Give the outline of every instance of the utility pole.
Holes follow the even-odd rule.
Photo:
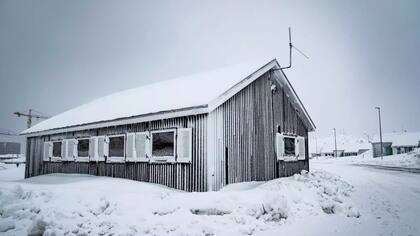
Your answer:
[[[337,148],[336,135],[336,128],[333,128],[334,132],[334,136],[335,146],[334,156],[337,157],[338,156],[337,152]]]
[[[380,137],[380,149],[381,159],[383,159],[383,147],[382,134],[381,119],[381,109],[380,107],[376,107],[374,108],[378,110],[379,125]]]
[[[32,118],[41,119],[47,119],[50,117],[39,115],[33,114],[33,109],[29,109],[28,113],[16,112],[12,113],[20,117],[27,117],[27,128],[30,128],[32,125]]]

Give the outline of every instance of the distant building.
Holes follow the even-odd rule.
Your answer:
[[[335,150],[335,145],[334,136],[330,136],[318,140],[317,148],[314,148],[314,142],[311,142],[311,150],[314,151],[311,156],[336,156],[340,157],[349,156],[356,156],[362,154],[370,149],[370,145],[368,141],[362,138],[350,135],[339,134],[337,137],[337,150]],[[337,155],[333,155],[336,151]]]
[[[387,133],[383,134],[382,142],[383,154],[384,156],[391,155],[406,153],[411,151],[416,148],[420,147],[420,132],[396,132],[392,133]],[[377,157],[381,156],[381,148],[380,140],[379,136],[375,136],[372,142],[373,157]]]
[[[3,157],[12,155],[16,155],[16,156],[21,153],[21,144],[18,142],[9,142],[5,141],[7,142],[0,142],[0,159]]]

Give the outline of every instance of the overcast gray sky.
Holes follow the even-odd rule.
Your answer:
[[[285,72],[318,127],[318,136],[330,135],[333,127],[350,134],[377,133],[377,116],[373,106],[383,106],[383,131],[402,130],[420,130],[420,44],[420,1],[223,1],[133,1],[75,0],[71,1],[51,0],[38,1],[0,0],[0,127],[21,132],[26,126],[25,120],[14,117],[11,113],[32,108],[50,115],[54,115],[109,93],[166,79],[260,58],[277,57],[282,64],[288,64],[287,26],[292,26],[294,44],[310,56],[308,60],[295,53],[293,67]]]

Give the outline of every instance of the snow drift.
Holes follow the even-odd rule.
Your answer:
[[[338,177],[323,171],[306,172],[287,178],[278,179],[267,182],[253,182],[230,185],[218,192],[196,193],[188,193],[153,184],[113,178],[82,175],[56,174],[36,177],[16,182],[2,182],[0,189],[0,232],[7,234],[28,235],[138,235],[226,235],[249,234],[274,228],[297,220],[306,215],[334,214],[338,217],[360,217],[359,213],[348,200],[353,190],[352,186]]]

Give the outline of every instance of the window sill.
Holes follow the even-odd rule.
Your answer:
[[[64,160],[60,157],[52,157],[51,160],[51,162],[61,162]]]
[[[184,159],[179,158],[177,159],[177,163],[179,163],[190,164],[191,162],[191,160],[189,159]]]
[[[128,162],[136,162],[134,163],[141,162],[146,163],[150,162],[150,159],[146,158],[125,158],[127,159],[124,161]]]
[[[297,156],[293,156],[289,155],[290,156],[283,156],[283,159],[282,157],[281,161],[288,162],[294,162],[298,161],[298,157]]]
[[[89,157],[77,157],[75,160],[75,162],[89,162]]]
[[[106,162],[109,163],[125,163],[125,157],[108,157]]]
[[[90,158],[89,161],[92,162],[103,162],[107,159],[103,158]]]
[[[153,157],[150,159],[150,163],[164,163],[162,164],[169,163],[176,163],[175,158],[176,157]]]

